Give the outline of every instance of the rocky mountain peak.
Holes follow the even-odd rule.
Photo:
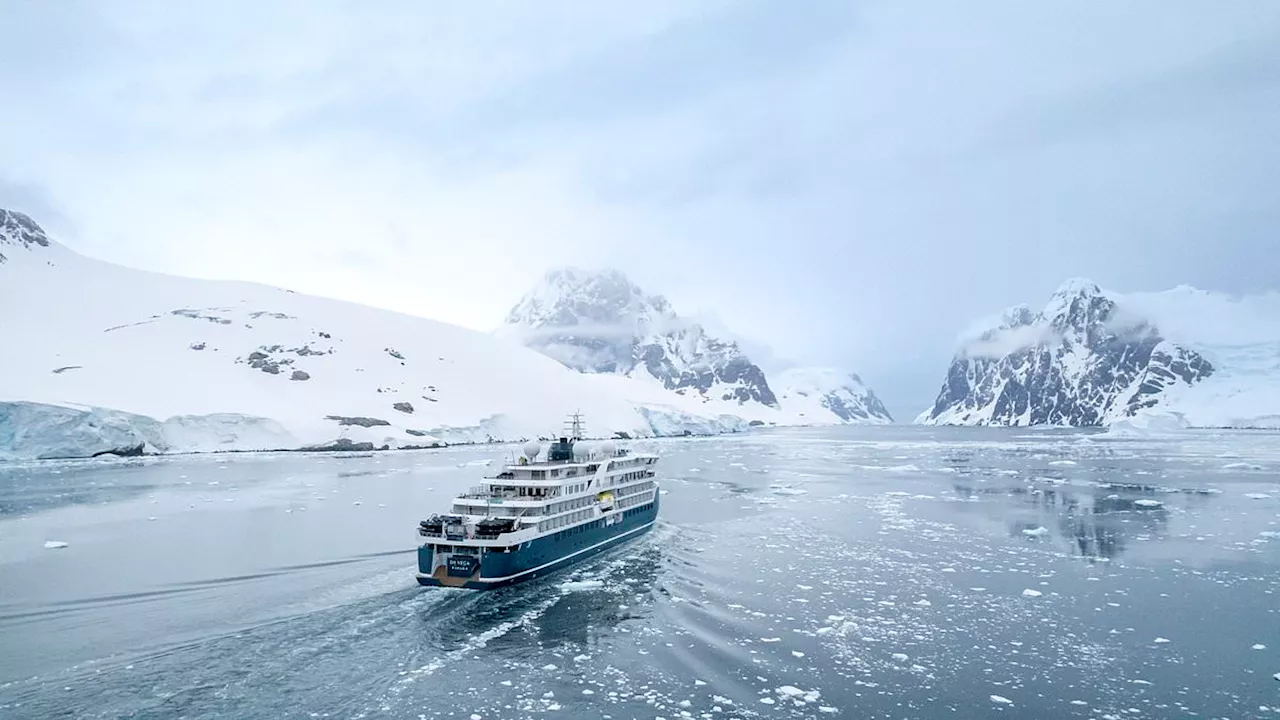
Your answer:
[[[1059,286],[1044,309],[1033,316],[1024,307],[1005,312],[999,325],[968,344],[955,357],[934,406],[920,415],[919,421],[932,423],[1022,425],[1037,424],[1098,425],[1158,404],[1163,393],[1175,385],[1189,385],[1209,376],[1215,368],[1193,351],[1164,341],[1154,324],[1122,307],[1097,285],[1085,279],[1071,279]]]
[[[15,246],[22,249],[30,249],[34,247],[49,247],[51,243],[46,233],[37,223],[24,213],[0,208],[0,264],[7,261],[3,246]]]
[[[622,323],[635,324],[671,314],[670,303],[660,295],[648,296],[622,272],[614,269],[591,271],[573,267],[564,267],[548,271],[541,282],[521,299],[509,313],[505,323],[509,325],[520,325],[530,328],[549,326],[558,327],[599,323]]]
[[[644,372],[660,381],[665,387],[680,393],[696,392],[708,398],[760,403],[776,408],[777,401],[762,372],[734,342],[712,337],[700,324],[680,317],[663,295],[649,295],[619,270],[590,271],[571,267],[552,270],[508,312],[502,334],[518,337],[523,343],[581,372],[631,374]]]
[[[1102,323],[1108,322],[1113,316],[1116,306],[1098,285],[1088,280],[1080,278],[1072,278],[1061,284],[1039,315],[1041,318],[1059,332],[1071,330],[1083,331]]]

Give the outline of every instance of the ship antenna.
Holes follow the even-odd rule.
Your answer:
[[[566,428],[568,436],[573,440],[581,440],[584,438],[585,428],[582,419],[582,415],[580,411],[576,411],[570,415],[570,420],[566,422]]]

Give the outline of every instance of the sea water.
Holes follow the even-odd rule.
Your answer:
[[[489,593],[418,587],[413,579],[416,524],[518,449],[501,445],[399,453],[222,455],[0,466],[0,717],[403,718],[905,718],[1006,717],[1074,718],[1280,717],[1280,482],[1280,434],[1204,430],[1162,437],[1114,437],[1094,431],[899,427],[764,430],[724,437],[636,441],[633,448],[660,452],[663,505],[657,529],[615,551],[546,578]]]

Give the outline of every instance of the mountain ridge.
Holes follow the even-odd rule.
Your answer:
[[[822,401],[791,412],[778,401],[782,392],[736,342],[711,335],[701,323],[679,315],[662,294],[648,294],[618,269],[588,270],[571,266],[552,269],[511,308],[497,334],[513,338],[577,371],[595,374],[614,374],[656,381],[669,391],[746,406],[753,404],[778,411],[783,423],[859,422],[890,422],[893,418],[856,374],[842,374],[838,371],[788,375],[806,384],[787,396],[820,393]],[[813,381],[821,376],[821,388]]]
[[[1162,293],[1123,294],[1106,291],[1087,279],[1073,277],[1060,284],[1040,311],[1033,312],[1024,304],[1005,309],[986,329],[966,334],[952,360],[934,404],[914,418],[921,424],[1104,426],[1146,414],[1177,414],[1184,425],[1222,427],[1273,427],[1280,412],[1280,383],[1264,379],[1277,376],[1280,364],[1280,338],[1268,337],[1268,328],[1238,308],[1207,293],[1191,292],[1184,286]],[[1196,332],[1209,333],[1205,326],[1238,325],[1244,344],[1222,345],[1194,341]],[[1186,322],[1178,322],[1197,303],[1218,313],[1188,334]],[[1179,326],[1178,338],[1172,340],[1160,327],[1166,323]]]

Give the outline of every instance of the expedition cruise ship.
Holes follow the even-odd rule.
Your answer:
[[[419,546],[417,580],[421,585],[490,589],[543,576],[643,534],[655,524],[660,501],[654,466],[659,456],[619,449],[612,440],[593,445],[582,440],[581,415],[573,414],[564,435],[549,446],[545,461],[537,460],[542,448],[536,441],[524,445],[524,455],[479,486],[454,499],[450,514],[437,514],[419,523],[418,534],[425,539]]]

